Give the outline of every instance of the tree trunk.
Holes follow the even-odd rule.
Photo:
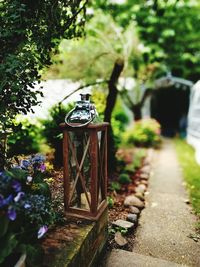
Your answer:
[[[133,105],[132,109],[131,109],[133,113],[134,117],[134,120],[137,121],[141,119],[142,119],[142,114],[141,109],[142,107],[140,103],[139,104]]]
[[[114,65],[113,70],[108,83],[108,87],[109,91],[106,102],[106,106],[104,114],[104,121],[109,122],[110,124],[112,114],[116,101],[118,92],[117,89],[117,83],[121,73],[124,67],[124,61],[121,59],[117,59]],[[116,163],[116,156],[115,158],[116,149],[113,136],[113,132],[111,124],[108,130],[108,171],[110,174],[112,170],[113,172],[114,167],[112,166],[116,166],[115,161]]]
[[[145,101],[147,98],[148,97],[152,94],[152,90],[153,89],[150,88],[146,89],[142,98],[140,102],[136,104],[133,104],[131,108],[131,109],[133,113],[135,122],[136,121],[142,119],[142,108],[145,102]]]
[[[113,70],[108,83],[109,92],[107,98],[106,102],[106,106],[104,114],[104,121],[105,121],[110,123],[111,119],[112,112],[114,108],[116,101],[117,97],[117,93],[118,93],[116,84],[117,84],[119,77],[124,67],[124,61],[121,59],[117,59],[114,65]]]

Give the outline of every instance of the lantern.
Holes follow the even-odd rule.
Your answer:
[[[108,123],[91,123],[95,116],[89,118],[87,112],[92,112],[93,116],[95,112],[94,106],[91,108],[89,100],[87,99],[88,110],[84,109],[84,103],[85,99],[82,99],[72,111],[67,115],[65,121],[67,122],[60,125],[63,131],[63,156],[64,178],[64,195],[65,213],[68,215],[94,220],[98,219],[107,206],[106,194],[107,192],[107,131]],[[88,124],[86,119],[86,117],[88,120]]]

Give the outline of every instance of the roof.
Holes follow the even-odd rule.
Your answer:
[[[173,76],[170,72],[165,76],[160,78],[155,81],[155,88],[163,88],[174,86],[178,88],[181,87],[184,89],[187,89],[185,88],[190,87],[190,89],[193,85],[193,83],[192,81],[177,77]]]

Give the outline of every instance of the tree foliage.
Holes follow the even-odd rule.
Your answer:
[[[132,69],[128,63],[130,56],[138,53],[137,48],[138,42],[137,35],[134,30],[134,24],[131,22],[128,28],[124,29],[114,21],[110,14],[104,14],[104,12],[100,10],[95,10],[91,17],[87,22],[85,26],[85,37],[81,39],[65,40],[62,41],[59,48],[59,54],[54,57],[55,62],[56,64],[52,66],[45,77],[56,78],[67,78],[76,81],[78,80],[86,83],[90,82],[91,83],[99,79],[108,80],[112,72],[115,63],[117,59],[122,58],[125,62],[124,75],[132,75]]]
[[[133,60],[133,66],[136,70],[141,68],[143,64],[152,66],[154,64],[157,76],[169,70],[175,75],[196,81],[199,77],[200,67],[200,30],[199,26],[200,22],[200,4],[198,0],[191,1],[185,0],[171,0],[167,1],[163,0],[144,1],[132,0],[128,0],[121,4],[112,3],[113,1],[98,0],[94,2],[97,7],[103,8],[104,12],[109,12],[113,17],[116,22],[125,27],[130,24],[130,20],[135,21],[141,43],[141,47],[143,54],[143,61],[137,59]]]
[[[40,72],[43,67],[51,64],[51,53],[56,51],[59,41],[62,37],[69,38],[80,36],[83,28],[85,7],[87,0],[66,1],[50,0],[43,1],[39,0],[32,1],[24,0],[6,0],[0,2],[0,23],[1,27],[0,34],[1,38],[0,71],[0,122],[4,124],[17,113],[26,113],[31,110],[31,107],[37,104],[37,95],[42,93],[32,89],[36,81],[40,80]]]

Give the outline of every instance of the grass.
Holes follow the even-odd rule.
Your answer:
[[[195,153],[194,149],[183,140],[179,139],[176,139],[175,142],[176,149],[180,163],[183,173],[185,181],[186,182],[190,197],[190,200],[192,204],[194,210],[197,215],[200,216],[200,165],[197,164],[195,158]],[[198,228],[200,229],[200,224],[199,222]]]

